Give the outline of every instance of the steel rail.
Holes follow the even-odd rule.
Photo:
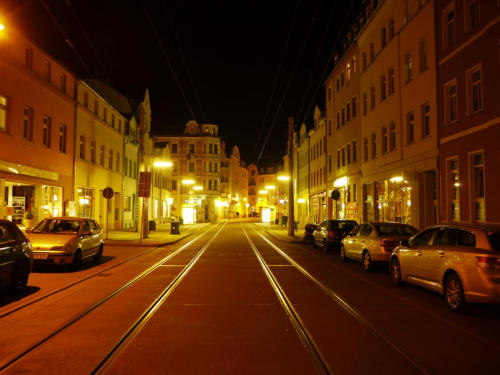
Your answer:
[[[91,374],[102,374],[117,360],[120,355],[147,324],[149,321],[192,268],[210,245],[215,239],[226,225],[226,221],[217,232],[199,251],[193,259],[183,268],[172,282],[167,286],[141,315],[130,327],[127,331],[92,371]]]
[[[313,276],[292,258],[263,235],[254,229],[255,233],[259,235],[265,241],[277,252],[317,286],[327,295],[359,322],[368,328],[377,336],[383,340],[388,345],[397,352],[410,363],[419,371],[424,374],[428,375],[431,373],[425,369],[414,359],[410,357],[410,355],[397,346],[387,335],[377,328],[356,309],[337,293]]]
[[[265,262],[252,240],[251,240],[244,227],[242,226],[243,231],[249,243],[261,266],[269,281],[281,304],[288,316],[303,345],[312,358],[315,366],[319,373],[324,374],[333,374],[333,372],[310,333],[308,331],[305,325],[281,286],[267,264]]]
[[[168,245],[162,245],[160,246],[155,246],[141,253],[106,268],[105,269],[87,276],[83,278],[73,282],[63,287],[31,300],[12,309],[5,312],[0,313],[0,319],[8,316],[32,305],[64,291],[95,277],[96,277],[111,270],[129,262],[145,255],[155,250],[160,249]],[[209,228],[192,241],[194,241],[206,233],[211,229]]]
[[[117,289],[91,306],[86,309],[69,320],[57,329],[26,349],[16,355],[5,363],[0,365],[0,371],[3,371],[51,339],[89,314],[93,311],[119,294],[161,266],[175,256],[179,254],[191,245],[197,240],[208,233],[211,230],[208,230],[182,246],[172,253],[163,258]],[[215,236],[216,236],[225,225],[224,223]]]

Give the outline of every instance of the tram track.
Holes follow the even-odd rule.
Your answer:
[[[166,262],[178,255],[188,248],[198,240],[215,228],[210,228],[176,250],[164,257],[118,288],[71,318],[50,333],[16,354],[9,358],[3,363],[0,362],[0,372],[7,370],[13,365],[17,363],[41,346],[47,343],[52,339],[79,321],[88,316],[95,310],[120,294],[147,276],[160,267],[164,266]],[[197,260],[208,246],[218,235],[225,225],[225,222],[212,237],[207,244],[202,247],[202,250],[198,251],[193,259]],[[182,278],[178,276],[163,290],[172,289],[173,283],[178,284]],[[192,259],[189,264],[194,264]],[[184,268],[181,273],[186,269]],[[145,314],[144,312],[141,317]],[[157,298],[155,302],[159,299]]]
[[[314,276],[265,236],[254,228],[252,228],[255,234],[261,237],[274,251],[280,255],[304,276],[308,279],[334,302],[339,306],[360,324],[372,332],[373,334],[384,342],[420,373],[427,375],[431,373],[426,369],[415,359],[398,345],[384,332],[379,329],[358,311],[355,307],[350,304],[341,296]],[[249,235],[243,229],[251,246],[256,254],[259,253],[258,257],[263,267],[265,262],[255,246]],[[316,363],[324,356],[320,354],[320,349],[314,344],[314,351],[317,358]],[[265,265],[267,271],[271,274],[273,279],[278,283],[277,279],[270,269],[269,265]],[[315,341],[310,333],[308,335],[312,346]],[[302,323],[305,332],[308,332],[306,326]],[[300,320],[300,316],[295,312],[297,320]],[[282,293],[286,296],[285,291],[280,287]],[[288,300],[288,304],[293,303]],[[333,373],[331,372],[323,372],[326,373]]]
[[[163,248],[165,246],[156,246],[138,254],[133,256],[122,261],[97,272],[93,273],[46,294],[30,300],[29,301],[4,312],[0,312],[0,319],[7,317],[26,308],[36,304],[49,298],[94,278],[98,277],[112,270],[130,262],[148,254],[156,250]],[[189,245],[193,243],[207,233],[211,229],[208,229],[184,245],[183,246]]]

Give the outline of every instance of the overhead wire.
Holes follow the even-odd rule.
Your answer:
[[[40,0],[40,2],[45,9],[52,20],[56,26],[58,30],[62,35],[66,44],[72,49],[82,66],[92,78],[94,75],[70,39],[60,24],[45,0]]]
[[[346,16],[337,36],[336,40],[333,46],[332,52],[328,60],[325,65],[317,86],[312,98],[302,119],[301,123],[303,123],[308,116],[316,99],[316,96],[323,85],[323,83],[326,78],[330,64],[331,59],[334,57],[337,46],[341,39],[343,35],[343,31],[348,20],[350,16],[353,6],[355,2],[354,1],[350,3],[350,6]]]
[[[183,88],[177,75],[173,67],[163,44],[156,28],[153,23],[152,19],[145,6],[143,0],[140,0],[143,10],[150,25],[156,38],[162,52],[162,54],[170,70],[179,89],[187,107],[192,117],[192,119],[196,121],[196,117]]]
[[[291,83],[294,77],[301,60],[303,52],[312,32],[313,26],[315,25],[316,19],[317,14],[321,8],[322,3],[323,5],[323,0],[321,0],[315,10],[313,14],[312,21],[301,46],[297,57],[288,81],[286,85],[280,100],[278,107],[275,112],[271,125],[268,131],[257,160],[257,164],[261,158],[266,146],[271,133],[277,120],[278,116],[287,94]]]
[[[194,92],[196,100],[200,109],[204,122],[207,122],[207,118],[202,105],[200,99],[199,95],[189,70],[178,35],[176,31],[175,25],[172,18],[168,8],[165,0],[163,0],[163,4],[174,36],[177,46],[179,50],[180,56],[185,68],[190,83]]]
[[[273,99],[276,91],[279,78],[285,59],[293,30],[295,23],[296,18],[301,1],[302,0],[297,0],[295,8],[293,13],[292,20],[288,28],[287,37],[280,60],[277,71],[275,75],[272,87],[271,94],[268,101],[265,112],[264,117],[261,123],[256,143],[257,146],[260,141],[265,124],[267,120]],[[257,147],[253,149],[251,160],[254,160],[255,155]]]

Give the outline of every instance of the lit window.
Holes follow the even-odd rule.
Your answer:
[[[484,182],[484,159],[483,153],[477,153],[470,156],[471,174],[472,179],[471,184],[471,191],[472,197],[471,204],[473,205],[472,210],[474,214],[474,219],[480,221],[485,221],[485,205]]]
[[[449,202],[450,212],[450,218],[453,220],[460,220],[460,188],[461,186],[459,178],[458,159],[448,160],[448,189],[450,196]]]

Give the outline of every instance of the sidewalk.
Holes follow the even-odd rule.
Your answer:
[[[109,231],[108,239],[103,240],[107,246],[119,245],[122,246],[148,246],[152,247],[175,243],[192,234],[201,231],[212,223],[185,224],[179,226],[180,234],[170,234],[170,223],[166,223],[164,224],[157,224],[156,231],[149,232],[149,237],[145,239],[140,240],[140,232],[126,231]],[[104,238],[106,235],[104,232]]]
[[[304,231],[299,229],[294,230],[294,236],[288,236],[288,227],[283,226],[275,224],[267,223],[256,223],[259,227],[263,229],[269,234],[277,239],[282,241],[293,242],[302,242]]]

